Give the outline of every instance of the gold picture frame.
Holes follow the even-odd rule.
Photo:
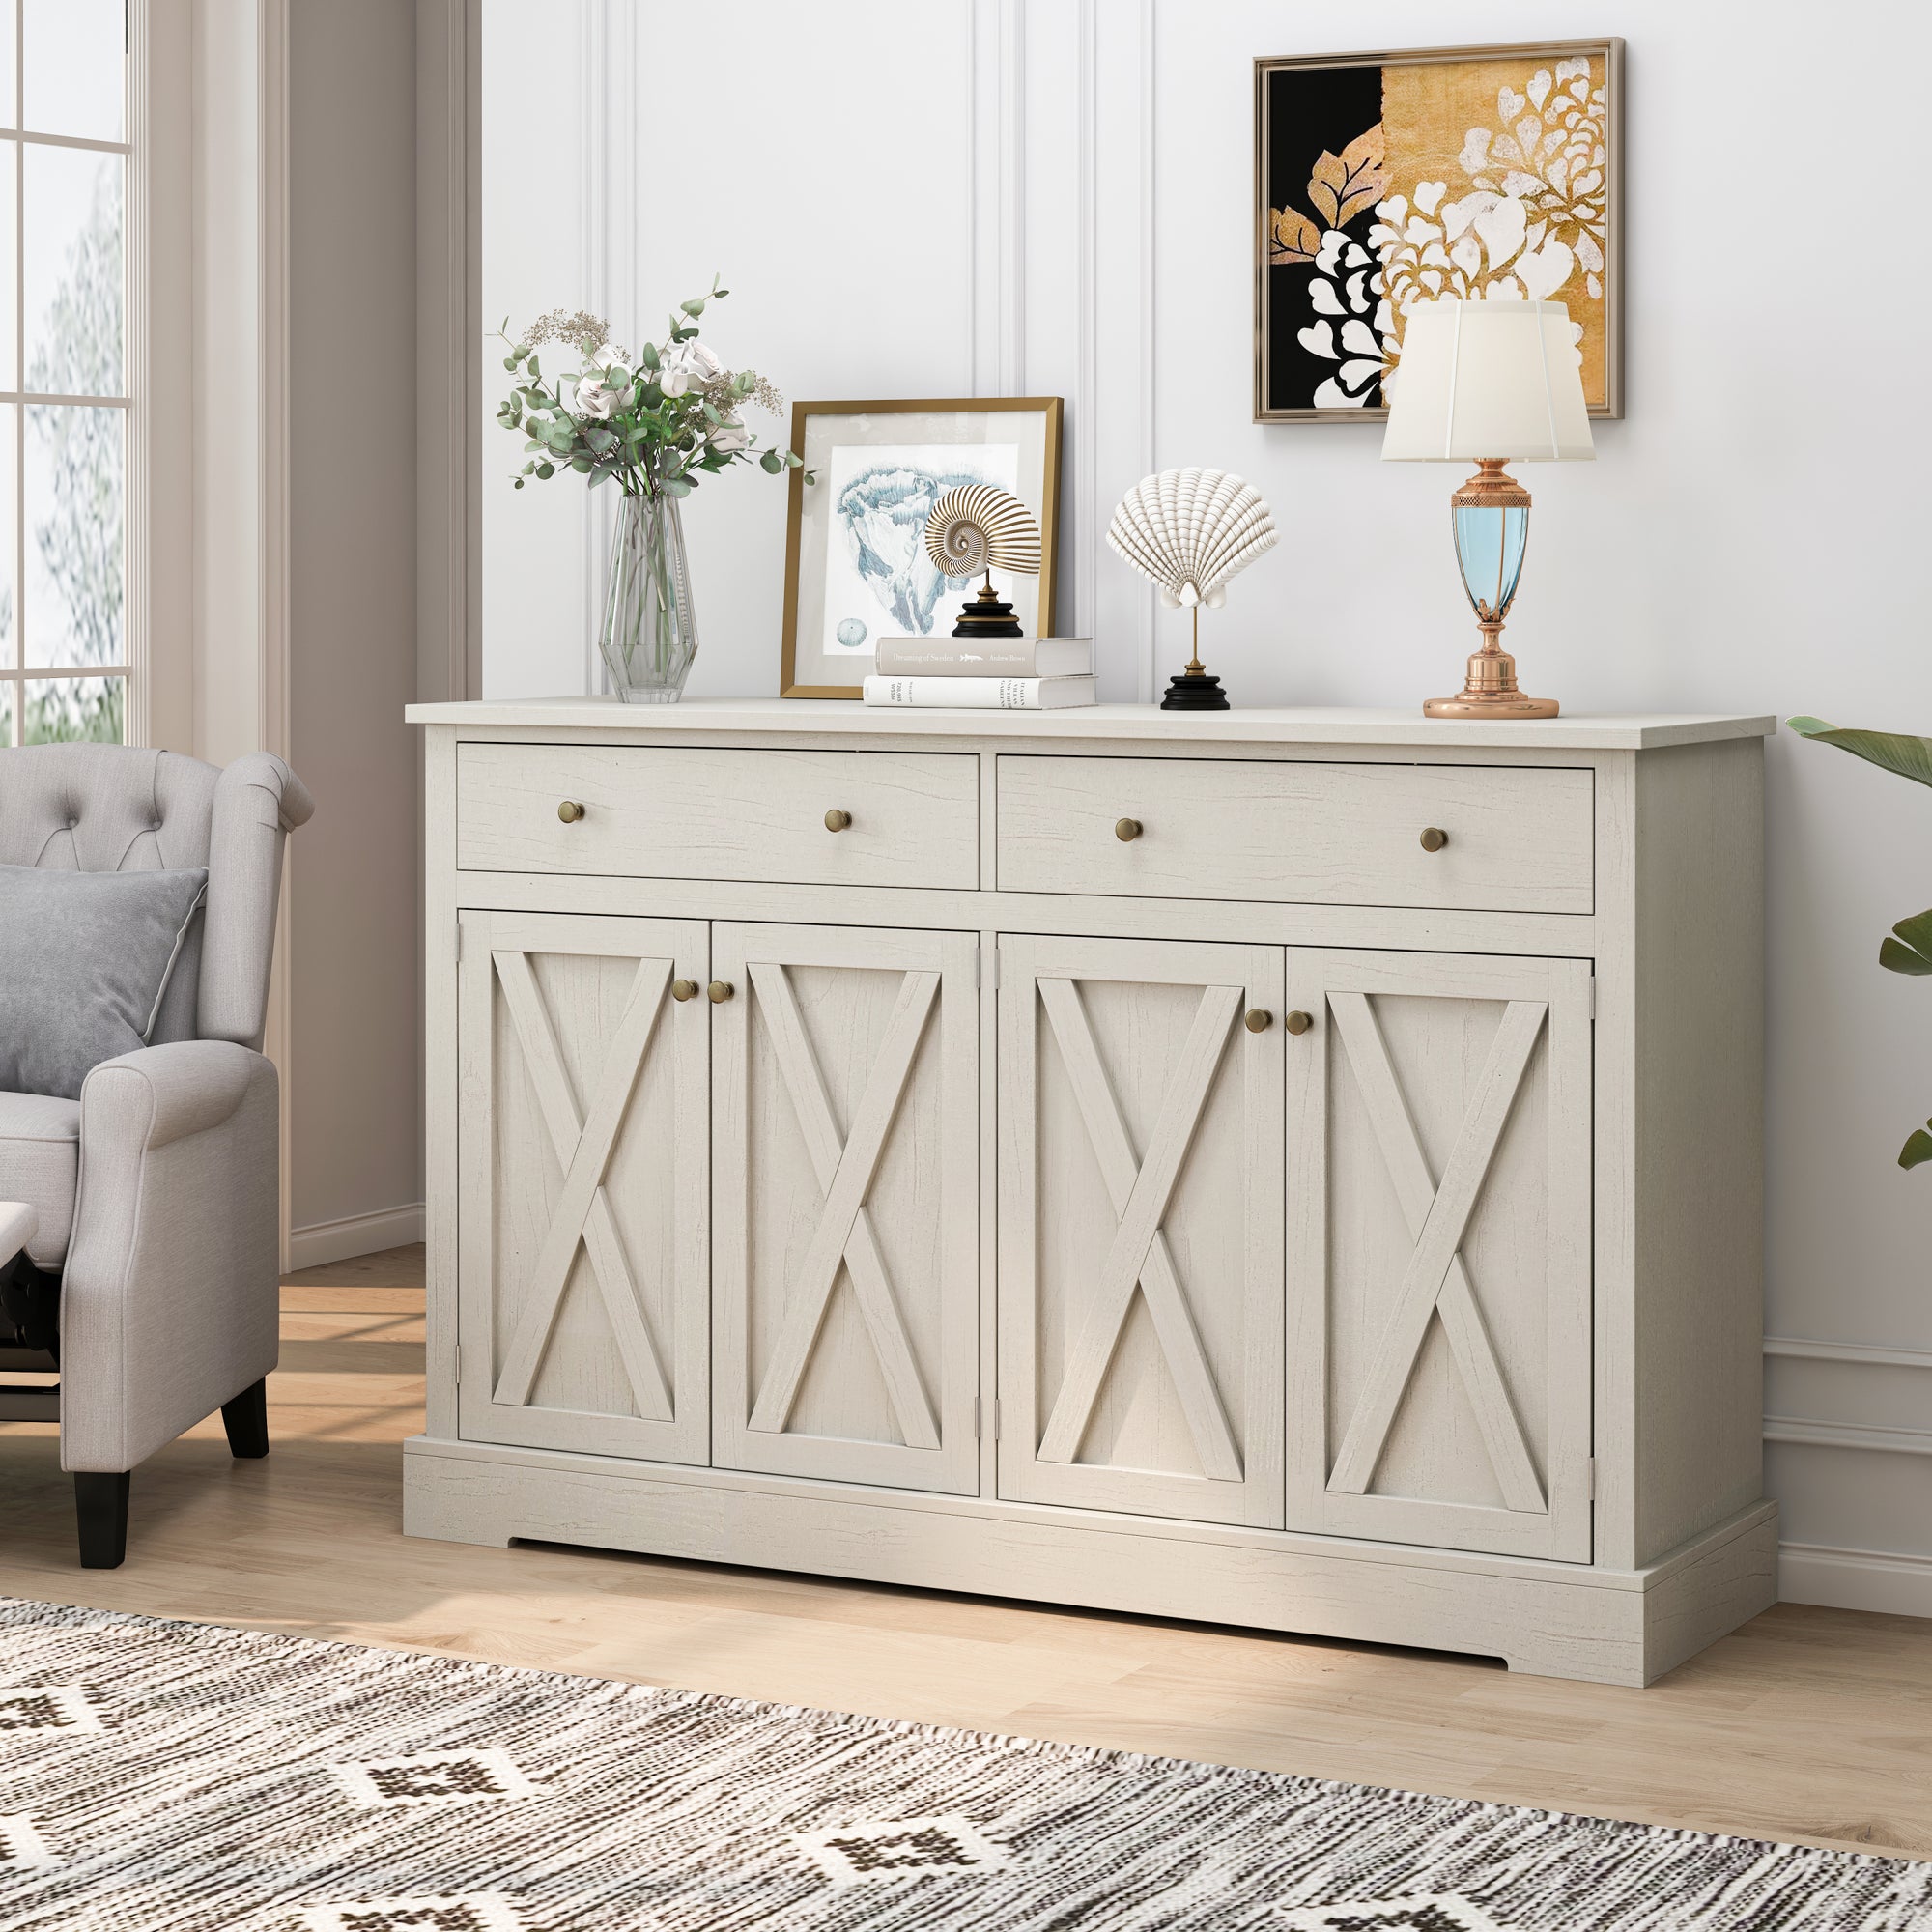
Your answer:
[[[1458,294],[1456,267],[1422,261],[1430,241],[1369,242],[1380,204],[1398,195],[1421,220],[1501,191],[1518,173],[1531,235],[1541,215],[1546,232],[1500,261],[1492,233],[1436,237],[1445,257],[1458,241],[1483,293],[1518,262],[1536,262],[1536,271],[1514,292],[1567,303],[1581,327],[1589,413],[1601,419],[1624,415],[1623,221],[1624,41],[1610,38],[1261,59],[1255,60],[1255,420],[1260,423],[1386,420],[1378,377],[1368,376],[1370,341],[1386,370],[1399,353],[1399,328],[1379,328],[1379,302],[1349,282],[1357,263],[1336,259],[1320,270],[1312,243],[1325,243],[1331,215],[1386,286],[1392,266],[1412,279],[1435,268],[1442,284],[1428,296]],[[1562,118],[1577,63],[1582,63],[1588,91],[1568,121],[1584,122],[1583,146],[1601,133],[1601,163],[1573,168],[1579,129]],[[1560,136],[1521,171],[1504,151],[1532,111],[1540,123],[1535,146]],[[1585,195],[1557,191],[1588,170],[1602,175]],[[1571,261],[1561,283],[1546,288],[1558,247]],[[1319,309],[1294,285],[1325,277]],[[1324,362],[1333,367],[1301,403],[1298,399]],[[1500,111],[1512,97],[1520,110],[1515,125]],[[1478,132],[1488,160],[1472,167]],[[1335,330],[1355,334],[1354,355]],[[1567,156],[1555,179],[1549,162]]]
[[[838,493],[863,487],[867,477],[849,475],[867,450],[898,451],[895,461],[931,488],[957,480],[987,482],[1010,491],[1037,516],[1041,531],[1041,570],[1037,580],[1016,580],[1007,588],[1028,632],[1051,636],[1055,611],[1063,401],[1057,397],[797,402],[793,405],[790,446],[805,462],[789,478],[781,696],[809,699],[859,698],[863,692],[853,677],[870,671],[879,629],[870,619],[886,609],[915,631],[921,618],[936,626],[941,611],[924,577],[915,585],[880,576],[875,584],[855,577],[851,558],[832,550]],[[874,594],[878,608],[833,621],[827,611],[827,590],[856,585]],[[918,464],[915,452],[987,449],[990,461],[961,456],[952,465]],[[837,634],[855,626],[866,635],[849,644]],[[817,481],[806,484],[805,470],[814,470]]]

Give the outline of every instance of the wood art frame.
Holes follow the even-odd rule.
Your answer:
[[[1537,250],[1537,269],[1512,292],[1565,302],[1583,327],[1584,374],[1591,416],[1623,416],[1623,40],[1610,38],[1257,59],[1255,63],[1255,421],[1265,423],[1386,420],[1373,361],[1391,368],[1399,352],[1401,296],[1487,295]],[[1332,128],[1310,128],[1304,157],[1281,125],[1286,88],[1319,78],[1343,86],[1351,77],[1364,98]],[[1496,258],[1510,243],[1477,232],[1475,203],[1513,189],[1527,211],[1526,235],[1545,234]],[[1537,138],[1561,138],[1531,171],[1519,168],[1501,145],[1518,139],[1499,111],[1513,95],[1521,115],[1557,116]],[[1322,404],[1290,402],[1282,351],[1295,345],[1333,363]],[[1590,126],[1580,130],[1560,126],[1561,66],[1587,63]],[[1584,197],[1559,191],[1550,167],[1568,184],[1577,142],[1590,145],[1601,132],[1601,182]],[[1418,218],[1444,232],[1399,241],[1378,211],[1398,196],[1405,204],[1398,229]],[[1391,156],[1387,103],[1377,119],[1368,93],[1386,102],[1393,73],[1407,103]],[[1319,277],[1328,284],[1321,308],[1286,286]],[[1346,247],[1325,245],[1334,216],[1362,261],[1350,265]],[[1574,264],[1559,283],[1546,286],[1561,262],[1545,244],[1558,243]],[[1392,270],[1399,275],[1389,317],[1381,315]],[[1456,236],[1439,216],[1454,208],[1464,225]],[[1300,342],[1325,326],[1327,348]],[[1472,167],[1478,131],[1490,159]],[[1351,292],[1350,273],[1362,266],[1369,273]],[[1361,332],[1347,345],[1335,331]]]
[[[874,668],[871,650],[830,653],[823,644],[824,544],[830,540],[830,495],[835,483],[825,461],[832,450],[894,442],[895,422],[874,427],[871,418],[938,418],[903,426],[923,446],[955,443],[963,450],[988,441],[985,423],[975,438],[957,434],[964,425],[956,420],[949,437],[944,419],[1023,414],[1041,418],[1027,434],[1038,447],[1023,446],[1013,493],[1036,515],[1041,530],[1041,568],[1037,581],[1014,580],[1016,611],[1031,634],[1052,635],[1055,610],[1063,402],[1059,397],[797,402],[793,405],[790,446],[819,479],[808,486],[803,469],[790,471],[780,696],[794,698],[857,698],[862,695],[859,680]],[[825,492],[823,510],[807,496],[810,491]]]

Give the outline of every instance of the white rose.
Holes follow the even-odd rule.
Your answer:
[[[575,398],[579,414],[607,420],[625,399],[626,391],[603,385],[595,375],[583,377],[576,385]]]
[[[742,423],[729,419],[712,428],[707,439],[712,448],[721,452],[729,453],[744,450],[749,444],[749,435]]]
[[[663,355],[658,377],[660,386],[667,396],[679,397],[696,388],[703,388],[726,372],[718,357],[699,341],[693,339],[671,345]]]

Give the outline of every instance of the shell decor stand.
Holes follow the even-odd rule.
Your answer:
[[[1197,604],[1193,609],[1193,646],[1189,664],[1172,679],[1158,708],[1169,711],[1224,711],[1232,708],[1218,677],[1206,671],[1199,659],[1199,608]]]
[[[955,638],[1022,639],[1026,634],[1009,602],[1001,599],[992,585],[992,569],[1037,576],[1042,564],[1039,528],[1028,509],[1009,494],[985,485],[959,485],[946,492],[935,504],[924,526],[924,542],[929,558],[944,576],[960,577],[985,572],[985,580],[976,598],[964,606],[952,634]]]
[[[1117,506],[1106,536],[1111,549],[1156,586],[1165,609],[1189,608],[1193,613],[1193,648],[1188,664],[1171,681],[1159,708],[1165,711],[1224,711],[1232,708],[1218,677],[1206,671],[1199,657],[1199,609],[1224,606],[1227,583],[1278,541],[1268,505],[1242,478],[1226,472],[1191,468],[1162,471],[1142,480]]]

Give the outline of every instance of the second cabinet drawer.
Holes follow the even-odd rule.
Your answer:
[[[1576,914],[1593,912],[1593,773],[1580,769],[1015,755],[998,758],[997,885],[1005,891]]]
[[[469,743],[458,748],[457,864],[461,869],[873,886],[923,886],[971,890],[979,886],[978,759],[970,754],[713,748]],[[582,811],[567,822],[558,812],[566,804]],[[827,812],[847,820],[834,831]]]

